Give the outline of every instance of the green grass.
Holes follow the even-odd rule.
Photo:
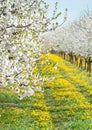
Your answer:
[[[12,91],[0,86],[0,130],[92,130],[92,97],[91,93],[89,93],[88,89],[90,89],[90,91],[92,91],[92,89],[90,88],[87,89],[87,85],[81,86],[81,85],[80,81],[79,83],[72,78],[72,76],[78,76],[85,72],[85,71],[76,68],[76,71],[68,73],[65,69],[59,66],[57,67],[58,71],[59,72],[55,73],[47,69],[44,71],[42,71],[42,66],[38,62],[38,65],[39,71],[42,76],[55,77],[55,80],[46,82],[45,82],[43,86],[44,92],[42,95],[39,91],[34,95],[30,97],[27,97],[22,100],[19,100],[18,96]],[[87,72],[83,77],[85,79],[80,79],[87,83],[91,86],[92,84],[92,77],[89,77]],[[50,65],[54,66],[55,64],[54,59],[50,60],[50,64],[48,66],[48,62],[44,62],[43,68],[48,67],[49,69]],[[60,63],[62,63],[69,68],[73,68],[75,66],[61,59]],[[58,81],[64,78],[64,82]],[[47,114],[48,113],[50,117],[50,119],[48,119]],[[87,106],[88,105],[84,103],[86,102],[90,104]],[[31,114],[35,111],[34,115]],[[81,99],[82,103],[79,102]],[[69,83],[67,87],[67,82]],[[76,94],[77,91],[79,95]],[[41,117],[41,120],[38,119]],[[81,98],[83,97],[84,99]],[[77,101],[78,98],[78,103]]]

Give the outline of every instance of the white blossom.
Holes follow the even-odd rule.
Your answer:
[[[1,0],[0,3],[0,84],[1,82],[3,86],[8,86],[10,83],[14,88],[14,89],[19,86],[19,90],[23,89],[24,88],[28,88],[22,96],[21,99],[26,96],[29,96],[33,94],[35,89],[33,91],[32,86],[35,88],[38,81],[39,82],[43,83],[44,79],[40,76],[40,74],[35,75],[37,74],[32,73],[32,69],[37,66],[36,65],[36,60],[40,60],[40,56],[42,52],[43,42],[41,37],[42,33],[48,31],[51,27],[52,29],[51,24],[53,21],[53,19],[48,17],[47,13],[48,11],[48,6],[45,1],[46,0]],[[34,77],[33,81],[31,82],[34,84],[30,84],[30,77]],[[53,17],[55,17],[58,15],[56,14],[57,15]]]

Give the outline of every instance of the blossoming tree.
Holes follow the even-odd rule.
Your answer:
[[[40,59],[40,57],[42,50],[41,50],[43,45],[42,43],[41,34],[46,31],[56,29],[57,25],[56,19],[62,14],[57,12],[57,1],[55,5],[55,9],[53,12],[53,16],[49,18],[47,12],[48,14],[48,10],[49,6],[45,1],[46,0],[0,0],[0,84],[6,87],[7,86],[12,86],[13,90],[17,91],[22,93],[21,99],[26,96],[30,96],[31,95],[36,91],[41,91],[40,86],[38,89],[37,82],[39,82],[43,83],[44,79],[38,74],[40,73],[34,73],[32,68],[36,67],[36,61]],[[30,82],[30,76],[33,79],[31,85]],[[53,25],[55,26],[50,26]]]
[[[92,13],[91,11],[87,11],[83,13],[84,14],[80,16],[79,19],[72,22],[61,28],[61,27],[49,34],[49,38],[47,34],[46,38],[47,37],[49,42],[53,43],[53,45],[55,48],[55,49],[57,52],[64,51],[67,53],[74,52],[76,54],[80,54],[80,55],[85,57],[85,58],[90,56],[91,54],[92,56],[92,48],[91,50],[92,46]],[[56,45],[58,42],[59,46],[57,48]]]

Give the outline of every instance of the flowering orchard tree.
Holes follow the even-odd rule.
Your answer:
[[[48,41],[52,43],[55,48],[55,49],[57,52],[64,51],[67,53],[74,52],[76,54],[80,54],[82,56],[87,57],[92,56],[92,48],[91,50],[92,46],[92,12],[88,11],[87,11],[81,16],[80,16],[78,20],[76,20],[61,28],[61,27],[56,29],[56,30],[49,34],[49,37],[47,36],[49,40]],[[56,45],[58,42],[59,46],[57,48]],[[51,36],[51,40],[50,38]]]
[[[74,51],[75,54],[80,54],[80,55],[85,57],[86,58],[92,55],[92,48],[91,50],[92,46],[92,12],[86,11],[88,12],[86,12],[81,16],[80,16],[79,20],[77,20],[73,22],[69,25],[69,31],[66,32],[68,35],[67,39],[66,37],[64,38],[67,45],[68,43],[70,46],[70,51],[74,52],[72,51]]]
[[[56,19],[62,14],[57,12],[57,1],[55,5],[55,10],[53,11],[53,15],[50,19],[47,15],[49,6],[45,1],[46,0],[0,0],[0,84],[6,87],[7,86],[11,86],[13,90],[18,91],[16,92],[21,93],[21,99],[26,96],[30,96],[31,95],[36,91],[41,91],[40,87],[36,85],[38,81],[42,84],[45,79],[43,79],[39,73],[34,73],[33,68],[36,68],[36,60],[40,60],[40,56],[42,51],[42,45],[43,47],[41,36],[42,33],[48,31],[48,30],[52,30],[56,28],[58,24],[57,25]],[[30,80],[31,76],[33,80],[31,84],[30,85]]]
[[[92,48],[91,50],[92,46],[92,12],[91,11],[87,11],[81,16],[80,16],[79,20],[74,22],[74,27],[77,31],[78,30],[76,35],[76,39],[78,39],[76,43],[77,44],[78,44],[80,48],[78,49],[80,49],[79,54],[80,54],[86,57],[92,56]]]

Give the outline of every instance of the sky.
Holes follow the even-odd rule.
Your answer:
[[[45,1],[50,5],[49,14],[50,17],[54,8],[54,3],[57,1],[59,3],[58,6],[58,11],[62,12],[62,18],[59,18],[58,21],[59,23],[62,22],[63,17],[65,10],[65,8],[68,8],[67,21],[68,22],[72,22],[74,20],[78,19],[80,15],[82,15],[85,10],[89,10],[92,11],[92,0],[47,0]]]

